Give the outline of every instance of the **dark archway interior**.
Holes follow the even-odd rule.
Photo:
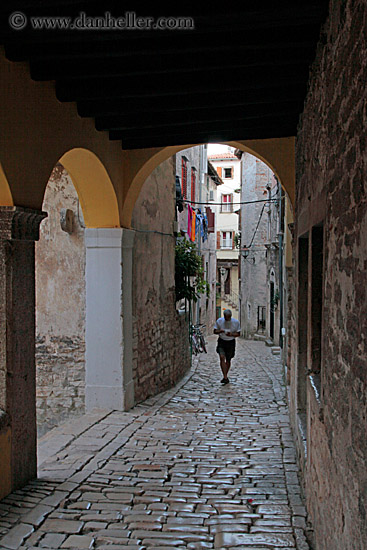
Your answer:
[[[62,102],[76,102],[79,116],[94,118],[97,130],[109,132],[110,140],[120,140],[123,149],[129,149],[195,143],[294,136],[306,94],[310,65],[314,59],[321,28],[326,18],[328,1],[320,0],[244,3],[229,11],[223,3],[219,8],[184,7],[164,9],[151,6],[143,12],[117,2],[85,2],[20,0],[16,6],[17,11],[25,15],[28,24],[20,30],[11,29],[8,16],[14,12],[14,3],[6,1],[1,4],[2,33],[6,56],[9,60],[29,62],[31,77],[37,81],[54,81],[56,97]],[[137,16],[151,17],[155,25],[159,17],[188,17],[194,28],[169,30],[91,28],[95,23],[90,18],[98,16],[106,25],[112,18],[125,17],[125,25],[135,25]],[[82,30],[32,29],[31,18],[42,16],[69,17],[74,25],[88,25]]]

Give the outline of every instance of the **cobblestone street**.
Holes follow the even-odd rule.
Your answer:
[[[147,401],[127,413],[98,411],[67,423],[44,436],[39,445],[40,477],[24,489],[15,492],[0,503],[0,549],[18,548],[140,550],[147,548],[172,549],[288,549],[307,550],[305,510],[301,502],[294,448],[290,429],[280,362],[263,343],[239,340],[235,359],[229,375],[230,383],[222,387],[218,357],[215,351],[216,337],[209,338],[209,353],[202,355],[182,382],[173,389]]]

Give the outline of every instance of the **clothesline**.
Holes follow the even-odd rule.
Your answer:
[[[182,200],[182,202],[190,204],[210,206],[215,205],[220,205],[218,206],[227,205],[231,205],[231,206],[235,205],[250,204],[268,202],[276,202],[280,200],[282,200],[286,197],[282,197],[280,198],[264,199],[252,201],[230,202],[225,202],[227,203],[221,202],[214,202],[212,201],[208,202],[204,202],[192,201],[185,199]]]
[[[208,238],[208,221],[206,213],[202,212],[201,209],[192,208],[190,204],[188,204],[188,229],[187,233],[190,240],[194,242],[198,233],[205,243]]]

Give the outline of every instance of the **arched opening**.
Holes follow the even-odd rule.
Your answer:
[[[86,227],[93,228],[109,228],[120,227],[120,223],[118,207],[115,191],[110,178],[103,164],[94,153],[86,149],[78,148],[74,148],[63,155],[58,162],[66,169],[70,176],[79,198],[84,217]]]
[[[281,138],[245,141],[222,142],[222,144],[250,153],[264,162],[274,173],[278,178],[287,194],[292,205],[294,204],[295,192],[295,139],[292,137],[288,138]],[[125,197],[121,217],[121,222],[123,227],[130,227],[133,208],[142,187],[147,178],[158,165],[180,151],[196,146],[188,144],[186,145],[165,147],[147,155],[147,151],[134,151],[130,156],[129,177],[129,187]]]
[[[0,162],[0,205],[3,206],[12,206],[14,205],[12,196],[8,181],[3,169],[3,168]]]
[[[216,318],[222,315],[223,309],[230,308],[236,318],[247,317],[269,332],[270,297],[267,292],[269,265],[279,271],[279,233],[284,232],[290,220],[292,205],[272,167],[270,161],[263,163],[261,153],[253,155],[253,150],[241,143],[221,144],[224,149],[231,148],[230,160],[211,159],[205,144],[189,147],[172,147],[157,152],[143,164],[133,180],[126,198],[122,216],[124,225],[131,227],[134,238],[132,257],[133,268],[132,315],[135,336],[131,342],[136,398],[140,400],[155,393],[167,383],[165,376],[161,374],[164,338],[158,334],[164,332],[167,341],[178,343],[186,333],[183,329],[178,337],[169,332],[174,324],[174,307],[164,301],[171,294],[173,285],[173,258],[174,238],[194,241],[198,246],[206,282],[210,289],[210,295],[191,304],[191,322],[207,324],[206,332],[210,335]],[[267,205],[262,221],[266,228],[261,250],[251,251],[251,257],[244,259],[246,245],[252,245],[250,238],[241,241],[241,216],[247,218],[246,201],[257,219]],[[246,264],[256,255],[258,261],[250,266],[255,273],[263,262],[262,283],[263,301],[247,302],[241,300],[241,262]],[[211,225],[207,240],[191,238],[188,219],[189,208],[200,215],[210,215]],[[239,154],[240,148],[251,158],[255,167],[254,184],[257,176],[261,181],[249,199],[242,191],[244,164]],[[179,180],[184,207],[182,213],[175,207],[175,178]],[[266,232],[267,219],[274,216],[271,235]],[[290,244],[287,237],[280,244],[282,255]],[[259,275],[253,275],[254,285],[259,285]],[[285,205],[287,205],[288,217],[285,222]],[[257,333],[255,325],[251,338]],[[252,226],[247,230],[252,234],[254,230]],[[270,197],[265,185],[271,189]],[[166,325],[164,318],[171,319]],[[216,225],[219,218],[222,226]],[[278,344],[278,333],[274,341]],[[176,310],[181,309],[176,303]]]
[[[101,362],[98,370],[94,365],[99,359],[94,348],[96,345],[107,362],[111,359],[110,348],[122,346],[121,337],[122,328],[120,307],[117,313],[113,310],[113,303],[121,304],[121,232],[116,195],[107,171],[94,153],[84,149],[73,149],[62,156],[52,172],[45,191],[43,208],[49,215],[40,227],[40,239],[36,246],[37,381],[37,408],[38,430],[39,436],[71,416],[83,414],[86,409],[91,376],[108,377]],[[120,255],[114,263],[115,272],[108,263],[106,255],[110,254],[111,248]],[[120,290],[118,297],[104,296],[116,288]],[[104,330],[96,325],[97,318],[103,318]],[[116,241],[116,232],[119,244],[111,246],[111,240]],[[96,282],[96,277],[104,277],[104,285],[100,280]],[[119,357],[117,369],[122,369]],[[106,342],[104,336],[113,340]],[[99,405],[95,403],[88,408]]]

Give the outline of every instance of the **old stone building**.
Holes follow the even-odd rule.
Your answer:
[[[241,192],[240,162],[231,148],[223,148],[223,152],[211,154],[208,158],[216,170],[223,183],[218,192],[218,197],[220,205],[217,209],[216,236],[217,277],[219,293],[217,317],[222,316],[223,310],[230,307],[235,317],[239,317],[240,305],[239,272],[239,248],[238,244],[240,200]]]
[[[315,545],[317,549],[351,550],[365,548],[367,540],[366,420],[367,416],[366,387],[366,356],[367,319],[366,280],[367,258],[367,154],[365,128],[367,102],[364,83],[367,77],[366,35],[367,12],[365,2],[333,2],[312,69],[308,92],[296,142],[296,191],[294,243],[295,265],[293,332],[291,342],[291,402],[294,431],[296,436],[308,510],[314,526]]]
[[[272,171],[265,163],[248,153],[236,149],[236,154],[241,160],[241,206],[240,227],[241,239],[240,256],[241,326],[245,338],[262,338],[270,340],[277,346],[282,345],[287,334],[288,302],[288,267],[292,273],[293,268],[291,250],[291,234],[288,226],[292,219],[289,199]]]
[[[278,294],[280,285],[279,278],[278,244],[276,235],[278,227],[278,212],[277,205],[271,199],[277,195],[276,181],[272,172],[265,164],[255,157],[246,153],[238,152],[241,162],[241,220],[240,224],[241,242],[240,254],[241,268],[241,328],[245,337],[251,338],[258,333],[277,342],[279,330],[279,317],[275,298]]]
[[[133,257],[132,300],[133,355],[133,374],[135,402],[139,402],[172,386],[182,377],[190,366],[189,347],[189,332],[188,317],[179,314],[176,307],[174,276],[175,270],[175,237],[174,232],[175,210],[175,158],[171,157],[155,169],[145,182],[134,208],[132,222],[134,233]]]
[[[205,332],[211,333],[211,329],[214,323],[216,311],[216,268],[217,262],[215,248],[215,225],[217,217],[216,212],[210,205],[210,200],[214,199],[218,182],[208,162],[207,145],[206,144],[179,151],[181,152],[175,155],[176,175],[180,183],[183,201],[183,211],[178,213],[178,233],[191,240],[191,234],[188,227],[189,208],[193,210],[196,215],[206,215],[206,233],[204,237],[201,229],[195,231],[195,237],[193,241],[196,245],[198,254],[201,256],[205,279],[209,285],[209,295],[204,293],[199,297],[198,302],[191,304],[192,319],[193,323],[201,323],[206,325]]]
[[[23,485],[36,476],[35,274],[34,243],[38,238],[45,189],[53,169],[59,162],[70,176],[78,195],[86,227],[86,405],[128,410],[135,403],[133,374],[135,362],[133,304],[133,244],[138,229],[146,230],[134,209],[147,179],[161,163],[190,146],[216,141],[255,155],[272,169],[288,196],[294,216],[293,237],[294,270],[288,263],[290,307],[287,360],[291,414],[308,514],[316,550],[365,550],[367,537],[366,424],[366,329],[367,309],[366,286],[367,251],[366,104],[367,57],[366,48],[367,9],[365,0],[311,0],[304,2],[239,4],[233,12],[220,6],[203,13],[198,7],[191,13],[197,24],[189,30],[163,30],[112,32],[32,31],[30,19],[28,29],[10,28],[9,18],[14,6],[3,4],[4,26],[0,64],[1,126],[0,163],[0,497]],[[40,13],[41,3],[21,2],[27,17]],[[65,3],[50,3],[48,16],[66,9]],[[68,4],[73,16],[80,4]],[[148,229],[161,230],[155,219]],[[151,289],[158,289],[152,272]]]

